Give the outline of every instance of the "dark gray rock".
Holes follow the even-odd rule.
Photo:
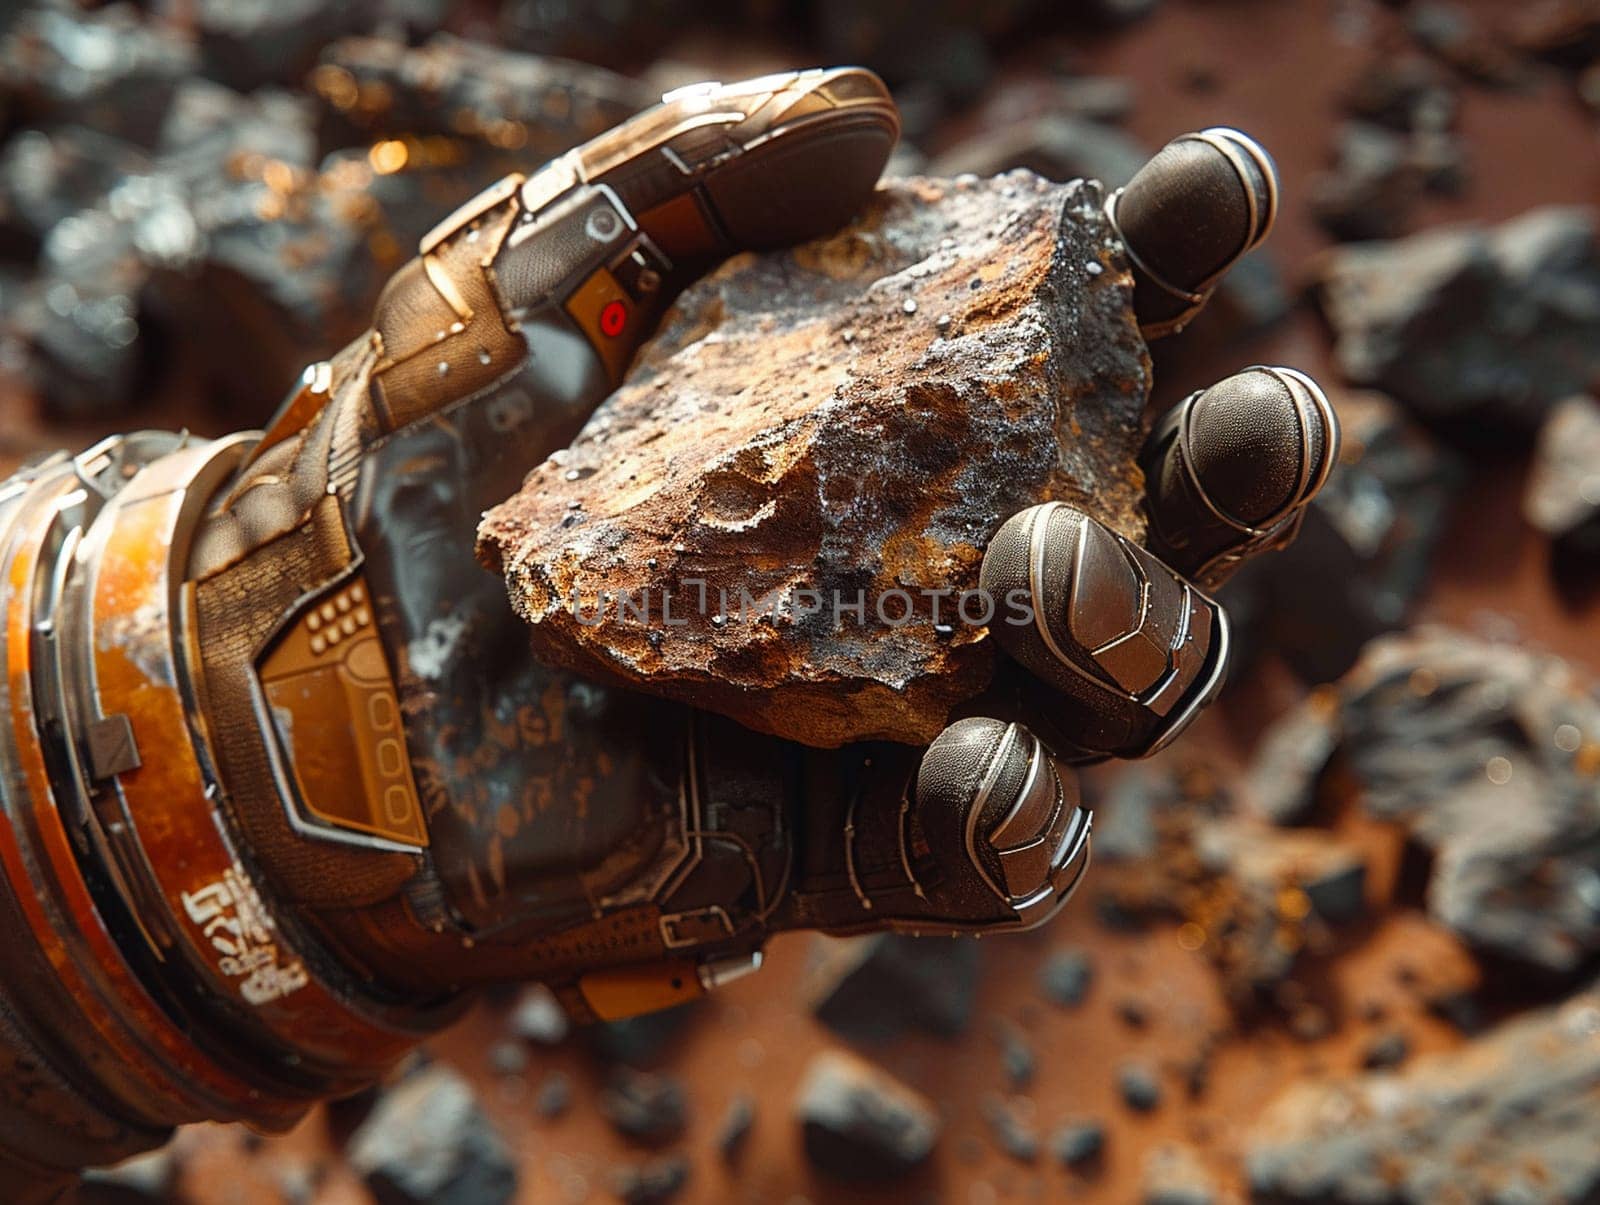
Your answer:
[[[542,1118],[551,1119],[564,1115],[571,1107],[574,1093],[572,1081],[566,1073],[558,1070],[551,1070],[542,1078],[534,1095],[534,1109]]]
[[[1116,1007],[1117,1018],[1131,1030],[1144,1030],[1149,1024],[1149,1011],[1145,1003],[1136,997],[1129,996],[1118,1001]]]
[[[737,1163],[747,1143],[755,1122],[755,1100],[750,1094],[741,1092],[730,1101],[717,1130],[716,1144],[723,1161],[730,1164]]]
[[[373,254],[384,235],[381,217],[364,192],[371,170],[361,177],[317,170],[313,107],[303,98],[265,89],[246,97],[206,80],[186,83],[176,96],[162,133],[158,169],[175,187],[170,200],[155,196],[139,210],[147,233],[140,250],[154,273],[152,309],[196,354],[214,392],[237,412],[263,419],[262,411],[277,403],[278,389],[264,390],[263,383],[293,380],[297,366],[330,354],[366,326],[376,296],[393,264]]]
[[[1422,193],[1423,176],[1411,159],[1409,136],[1378,125],[1362,122],[1348,122],[1339,130],[1333,168],[1312,181],[1310,204],[1315,219],[1335,238],[1346,241],[1391,238],[1405,231],[1412,209]]]
[[[1066,1123],[1058,1128],[1050,1138],[1050,1150],[1054,1158],[1064,1167],[1081,1170],[1097,1163],[1105,1148],[1105,1126],[1097,1120],[1079,1120]]]
[[[550,989],[542,984],[533,984],[523,989],[507,1019],[507,1029],[517,1038],[542,1046],[556,1046],[565,1041],[572,1028],[566,1012]]]
[[[1325,513],[1314,504],[1306,509],[1298,536],[1288,548],[1245,564],[1217,595],[1228,611],[1234,632],[1232,674],[1243,674],[1268,652],[1282,660],[1308,686],[1331,681],[1350,668],[1366,643],[1394,625],[1380,616],[1377,593],[1360,558],[1334,527]]]
[[[1444,132],[1454,126],[1459,108],[1458,88],[1447,71],[1425,56],[1414,54],[1383,54],[1375,58],[1356,76],[1343,97],[1344,106],[1354,117],[1407,133]]]
[[[221,195],[227,188],[225,177],[249,176],[244,163],[254,157],[278,161],[297,171],[308,172],[317,165],[317,149],[311,103],[302,97],[272,89],[249,96],[217,83],[199,78],[184,81],[176,91],[161,127],[157,150],[163,168],[192,188],[216,190],[210,196]]]
[[[520,1043],[513,1041],[500,1041],[490,1047],[488,1054],[488,1064],[495,1074],[510,1077],[520,1076],[527,1071],[530,1060],[527,1049]]]
[[[1117,1072],[1117,1086],[1124,1103],[1135,1112],[1144,1113],[1153,1111],[1160,1105],[1163,1093],[1159,1076],[1155,1069],[1143,1062],[1132,1060],[1122,1063]]]
[[[38,366],[38,386],[54,411],[104,413],[125,404],[146,381],[151,331],[181,342],[187,362],[197,363],[220,399],[240,403],[230,417],[239,424],[262,420],[279,398],[279,386],[308,361],[330,352],[364,326],[386,268],[374,259],[358,182],[317,173],[310,104],[286,94],[265,92],[246,98],[202,78],[176,84],[163,112],[154,155],[114,154],[88,136],[60,135],[46,147],[30,134],[11,154],[18,175],[10,198],[35,226],[45,222],[33,291],[15,321]],[[61,172],[73,176],[73,189],[58,187]],[[77,172],[73,156],[91,165]]]
[[[1260,247],[1246,254],[1231,268],[1218,285],[1206,314],[1218,315],[1208,319],[1208,329],[1223,338],[1243,338],[1258,335],[1275,327],[1289,316],[1295,302],[1278,260],[1270,248]]]
[[[1008,1083],[1013,1090],[1021,1090],[1032,1084],[1038,1069],[1038,1060],[1031,1043],[1021,1027],[1006,1019],[1000,1019],[995,1025],[995,1038],[1000,1050],[1002,1068]]]
[[[891,1180],[905,1175],[922,1165],[934,1149],[941,1131],[937,1112],[929,1101],[882,1070],[842,1051],[824,1051],[811,1059],[798,1092],[795,1111],[803,1129],[804,1149],[811,1164],[825,1173],[844,1180]]]
[[[980,1107],[982,1115],[997,1146],[1009,1157],[1021,1163],[1030,1164],[1036,1161],[1040,1147],[1040,1138],[1033,1120],[1035,1109],[1033,1101],[1027,1098],[1006,1098],[991,1096],[984,1099]]]
[[[1234,906],[1225,923],[1212,922],[1212,955],[1225,962],[1235,992],[1246,987],[1257,996],[1281,985],[1295,969],[1298,954],[1311,932],[1356,919],[1365,911],[1366,861],[1362,851],[1322,830],[1284,830],[1241,819],[1220,819],[1198,827],[1190,840],[1212,881],[1223,885]],[[1291,1020],[1299,1023],[1302,1037],[1319,1036],[1326,1026],[1325,1013],[1314,1017],[1310,1010],[1290,1008]]]
[[[136,245],[136,227],[116,217],[104,203],[57,222],[43,239],[36,277],[26,285],[8,317],[26,357],[25,372],[50,413],[57,416],[102,415],[126,403],[145,373],[149,354],[140,310],[150,272]]]
[[[1221,592],[1235,627],[1235,666],[1241,668],[1270,648],[1308,683],[1329,682],[1349,669],[1369,639],[1406,621],[1425,583],[1452,505],[1465,479],[1465,467],[1390,399],[1372,391],[1335,394],[1343,432],[1339,466],[1306,514],[1299,539],[1286,550],[1248,564]]]
[[[1552,972],[1569,973],[1600,950],[1600,724],[1600,706],[1590,682],[1565,661],[1517,646],[1492,643],[1450,629],[1429,627],[1375,641],[1336,690],[1337,753],[1369,814],[1407,826],[1415,843],[1433,854],[1425,899],[1431,915],[1481,949]],[[1300,816],[1318,788],[1317,758],[1297,788],[1284,784],[1279,815]]]
[[[1092,960],[1086,952],[1075,949],[1059,949],[1052,952],[1040,967],[1038,979],[1041,992],[1053,1003],[1063,1008],[1074,1008],[1081,1004],[1087,994],[1093,979],[1094,969]]]
[[[176,87],[194,73],[199,60],[195,49],[174,23],[147,18],[133,4],[119,3],[88,10],[26,5],[0,40],[0,96],[12,94],[21,120],[34,125],[75,124],[93,128],[105,134],[147,146],[152,145]]]
[[[1118,768],[1095,807],[1094,853],[1101,862],[1134,861],[1152,856],[1158,846],[1157,815],[1181,801],[1181,793],[1172,774],[1163,766],[1136,763]]]
[[[1350,241],[1391,238],[1408,228],[1414,207],[1426,192],[1457,193],[1465,186],[1467,175],[1465,152],[1461,142],[1445,129],[1399,130],[1368,121],[1349,121],[1340,128],[1336,142],[1334,167],[1313,181],[1310,202],[1315,219],[1335,238]]]
[[[1450,0],[1424,0],[1407,7],[1405,15],[1406,27],[1418,44],[1477,83],[1503,87],[1522,83],[1527,77],[1526,65],[1498,33],[1483,24],[1476,13]]]
[[[1331,924],[1345,924],[1359,919],[1366,911],[1367,864],[1352,855],[1327,865],[1307,878],[1301,885],[1316,915]]]
[[[690,1179],[691,1166],[687,1157],[680,1154],[667,1156],[647,1163],[620,1168],[613,1175],[613,1186],[616,1196],[627,1205],[664,1205],[678,1196]]]
[[[1257,1122],[1247,1144],[1246,1163],[1254,1200],[1269,1205],[1433,1205],[1437,1202],[1575,1202],[1595,1200],[1600,1191],[1600,1148],[1593,1136],[1593,1104],[1600,1087],[1600,996],[1591,989],[1558,1006],[1504,1024],[1460,1050],[1413,1060],[1402,1072],[1380,1071],[1348,1079],[1303,1081],[1289,1088]]]
[[[1552,404],[1587,388],[1600,368],[1600,259],[1595,250],[1595,212],[1582,206],[1537,208],[1497,227],[1466,226],[1436,229],[1393,242],[1352,245],[1326,254],[1317,270],[1318,297],[1336,336],[1335,357],[1348,381],[1385,390],[1418,416],[1462,434],[1510,433],[1530,437]]]
[[[6,142],[0,156],[0,230],[13,232],[36,244],[59,222],[84,209],[92,208],[124,177],[149,171],[149,155],[143,149],[95,130],[75,125],[50,130],[24,129]]]
[[[1262,736],[1246,774],[1246,794],[1254,811],[1280,825],[1308,824],[1315,817],[1318,787],[1343,739],[1339,695],[1333,687],[1322,687],[1310,693],[1296,706],[1280,716]]]
[[[913,1029],[951,1038],[961,1036],[971,1024],[980,972],[980,949],[972,938],[916,937],[891,933],[844,939],[822,937],[816,938],[802,991],[815,1018],[841,1036],[864,1045],[885,1041]]]
[[[1411,1045],[1409,1037],[1404,1030],[1388,1029],[1375,1036],[1365,1047],[1362,1054],[1362,1066],[1370,1070],[1394,1068],[1404,1062],[1410,1054]]]
[[[197,0],[195,18],[204,72],[231,87],[247,93],[266,84],[299,85],[314,65],[323,46],[343,36],[360,31],[373,21],[378,5],[374,0],[343,0],[339,3],[326,3],[321,0]]]
[[[418,47],[384,37],[350,37],[328,45],[308,83],[321,107],[324,147],[360,145],[377,138],[430,135],[454,140],[488,171],[525,170],[610,128],[658,99],[645,85],[594,65],[517,52],[498,45],[439,34]]]
[[[1343,393],[1337,400],[1343,438],[1339,466],[1313,504],[1363,564],[1362,578],[1371,588],[1371,610],[1378,621],[1395,626],[1403,621],[1424,586],[1450,507],[1467,479],[1460,457],[1442,448],[1391,400],[1377,393]]]
[[[599,1111],[618,1133],[632,1141],[651,1146],[666,1144],[680,1137],[687,1125],[688,1111],[687,1100],[681,1084],[671,1076],[619,1067],[613,1071],[599,1097]]]
[[[516,1193],[517,1175],[515,1159],[486,1117],[467,1082],[453,1070],[437,1063],[419,1070],[385,1091],[370,1115],[353,1134],[345,1151],[351,1166],[382,1205],[505,1205]]]

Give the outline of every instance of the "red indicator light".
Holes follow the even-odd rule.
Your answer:
[[[627,310],[625,304],[619,300],[609,301],[602,309],[599,318],[600,331],[607,337],[614,338],[623,331],[627,320]]]

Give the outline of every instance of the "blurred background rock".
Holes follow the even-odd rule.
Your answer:
[[[754,0],[711,7],[682,0],[153,0],[105,5],[12,2],[0,7],[0,467],[116,429],[172,424],[212,433],[261,423],[300,370],[362,330],[378,287],[440,214],[508,170],[530,168],[689,81],[828,62],[865,62],[895,87],[907,131],[891,170],[1097,176],[1115,186],[1171,135],[1203,124],[1239,124],[1278,156],[1287,195],[1278,229],[1184,337],[1155,348],[1159,405],[1253,361],[1295,364],[1327,384],[1347,429],[1342,465],[1293,550],[1261,562],[1227,588],[1242,651],[1228,696],[1173,751],[1151,763],[1091,773],[1099,863],[1078,902],[1042,933],[985,943],[889,937],[779,940],[763,973],[684,1011],[573,1033],[541,988],[489,1001],[385,1089],[321,1110],[287,1137],[194,1126],[167,1150],[101,1177],[84,1199],[213,1202],[1118,1202],[1571,1202],[1600,1193],[1600,715],[1595,587],[1600,571],[1600,254],[1597,245],[1600,6],[1588,1],[1001,0]]]

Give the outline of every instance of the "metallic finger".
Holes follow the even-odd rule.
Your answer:
[[[970,927],[1032,926],[1050,918],[1072,894],[1089,862],[1090,814],[1080,806],[1075,777],[1059,769],[1045,746],[1023,726],[986,718],[970,718],[953,723],[931,744],[922,759],[915,786],[915,820],[939,875],[924,889],[938,898],[940,913],[971,918]]]
[[[1164,416],[1151,435],[1141,458],[1146,476],[1150,547],[1159,557],[1209,590],[1221,585],[1246,559],[1292,541],[1308,504],[1326,482],[1339,453],[1339,422],[1327,397],[1308,375],[1286,368],[1252,367],[1191,396]]]
[[[567,379],[588,365],[614,387],[667,296],[714,260],[735,250],[769,248],[824,233],[844,223],[871,191],[898,135],[898,115],[881,80],[862,68],[836,68],[779,74],[734,84],[706,83],[669,93],[661,104],[552,162],[525,180],[515,174],[466,203],[422,240],[419,258],[400,270],[377,305],[373,396],[385,425],[397,428],[487,386],[523,361],[564,364]],[[542,379],[536,397],[558,383]]]
[[[1236,129],[1216,127],[1178,137],[1156,154],[1127,185],[1108,198],[1107,213],[1124,240],[1135,280],[1134,309],[1145,337],[1156,338],[1182,329],[1204,306],[1218,280],[1236,261],[1266,238],[1276,216],[1280,189],[1273,160],[1257,142]]]
[[[1059,502],[1029,508],[1006,522],[988,545],[981,571],[981,586],[997,603],[998,618],[991,628],[1009,654],[1058,693],[1062,712],[1054,726],[1067,733],[1084,752],[1135,758],[1156,751],[1177,735],[1220,688],[1228,661],[1228,627],[1223,609],[1148,552],[1080,511]]]

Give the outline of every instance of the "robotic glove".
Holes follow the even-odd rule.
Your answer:
[[[1217,691],[1228,659],[1227,618],[1206,593],[1247,557],[1288,540],[1337,455],[1334,414],[1316,385],[1292,370],[1251,369],[1192,396],[1158,425],[1146,449],[1151,546],[1139,547],[1059,503],[1025,510],[1001,527],[984,558],[984,587],[1028,592],[1036,622],[995,632],[1013,660],[995,688],[924,751],[884,743],[816,751],[690,709],[579,680],[534,663],[500,581],[472,561],[478,517],[572,435],[613,387],[674,292],[731,251],[790,243],[841,226],[874,186],[898,133],[895,107],[875,76],[849,67],[688,89],[529,176],[504,179],[439,224],[382,294],[370,333],[307,373],[267,430],[210,441],[143,432],[39,464],[0,487],[0,658],[0,938],[9,960],[0,991],[0,1179],[10,1200],[47,1197],[73,1169],[157,1145],[173,1124],[206,1117],[284,1128],[317,1099],[358,1090],[458,1012],[474,986],[528,977],[548,981],[579,1018],[613,1018],[677,1003],[758,965],[764,940],[779,930],[984,932],[1037,925],[1065,902],[1088,862],[1089,815],[1078,803],[1070,762],[1144,755],[1169,741]],[[1135,308],[1148,336],[1177,331],[1272,223],[1278,187],[1267,155],[1235,130],[1211,130],[1170,143],[1110,204],[1136,277]]]

